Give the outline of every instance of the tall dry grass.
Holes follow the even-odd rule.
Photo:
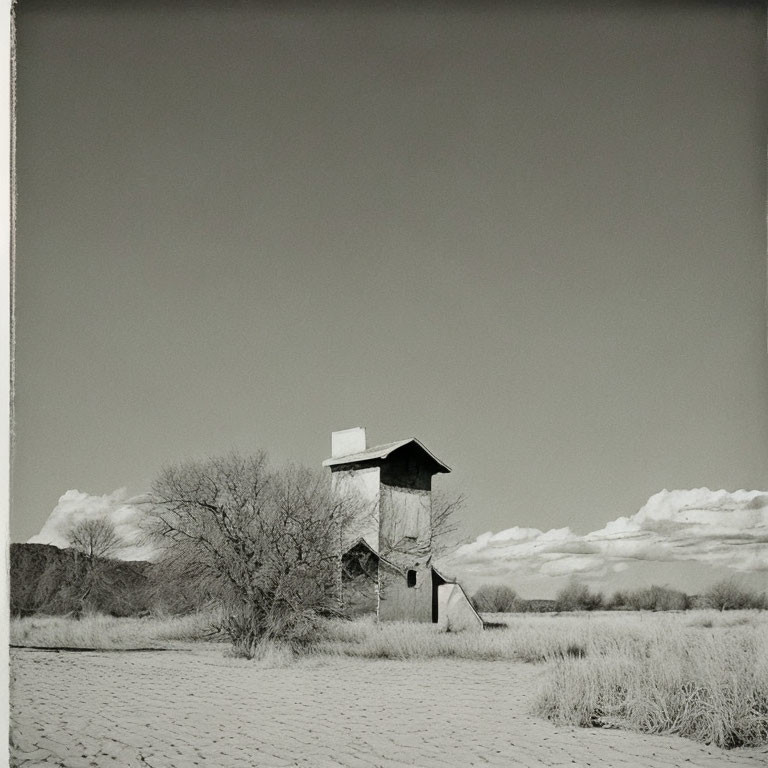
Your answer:
[[[506,627],[476,632],[444,633],[436,625],[401,622],[376,623],[371,617],[354,621],[333,620],[325,624],[323,636],[316,646],[316,650],[322,653],[368,658],[417,659],[447,657],[488,660],[512,660],[536,663],[561,659],[590,657],[604,653],[608,643],[622,647],[632,647],[649,635],[658,632],[679,635],[690,630],[738,626],[759,627],[768,634],[768,613],[737,611],[725,614],[715,611],[700,611],[681,613],[610,612],[605,611],[585,613],[482,614],[486,620]]]
[[[422,660],[447,657],[483,660],[509,660],[538,662],[584,652],[586,637],[583,617],[571,616],[556,617],[552,614],[483,614],[496,622],[509,624],[509,628],[447,633],[440,630],[433,624],[417,624],[405,622],[377,623],[371,619],[362,619],[352,622],[340,620],[329,621],[325,626],[323,636],[315,647],[315,651],[324,654],[383,659],[411,659]]]
[[[189,642],[210,639],[214,636],[214,626],[219,617],[215,613],[202,612],[181,616],[154,616],[143,618],[119,618],[96,614],[86,615],[79,619],[63,616],[12,618],[10,622],[10,644],[18,646],[60,648],[87,648],[111,650],[148,648],[162,646],[175,642]]]
[[[649,733],[673,733],[719,747],[756,746],[768,743],[768,623],[764,615],[742,616],[718,622],[712,617],[699,617],[699,621],[685,623],[680,616],[667,616],[648,623],[628,636],[617,632],[607,632],[591,639],[587,655],[583,659],[555,658],[536,705],[538,713],[556,722],[587,726],[622,727]]]

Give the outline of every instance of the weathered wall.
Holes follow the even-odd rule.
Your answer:
[[[431,568],[427,567],[416,568],[416,585],[412,587],[407,587],[407,577],[403,574],[397,572],[382,563],[379,568],[379,605],[378,616],[381,621],[409,621],[432,622],[432,579]]]
[[[341,498],[347,499],[357,507],[356,520],[347,533],[347,544],[351,545],[360,538],[364,538],[375,551],[379,552],[379,503],[380,469],[377,465],[364,467],[332,470],[331,481],[332,493]]]
[[[380,495],[380,544],[382,554],[405,568],[422,566],[427,563],[430,553],[431,504],[431,493],[427,491],[389,485],[382,483]]]

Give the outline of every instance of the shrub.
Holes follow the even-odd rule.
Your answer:
[[[626,592],[618,590],[607,600],[605,607],[610,610],[630,608],[629,605]]]
[[[572,580],[568,585],[559,591],[556,597],[556,610],[561,611],[590,610],[599,610],[603,604],[603,595],[600,593],[592,593],[586,585],[574,580]]]
[[[653,610],[660,610],[664,611],[675,610],[686,610],[690,608],[691,604],[690,597],[684,592],[661,586],[653,585],[650,590],[653,602]]]
[[[478,588],[472,599],[473,604],[478,612],[495,613],[502,613],[511,612],[517,610],[519,603],[516,592],[507,585],[499,584],[486,584]]]
[[[304,646],[314,638],[320,616],[338,614],[342,608],[339,572],[340,547],[359,511],[353,502],[339,500],[332,495],[328,477],[295,465],[275,471],[269,467],[264,453],[248,458],[234,453],[227,456],[189,462],[165,468],[153,484],[148,530],[164,551],[164,561],[174,566],[179,577],[207,585],[225,612],[219,629],[227,634],[242,655],[254,656],[265,639],[297,646]]]
[[[650,610],[654,611],[685,610],[691,607],[691,599],[683,592],[662,586],[654,585],[647,588],[615,593],[609,602],[608,607],[613,608],[626,608],[634,610]]]

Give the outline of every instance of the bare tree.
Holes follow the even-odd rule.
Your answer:
[[[121,548],[123,541],[117,533],[113,524],[105,518],[82,520],[72,525],[67,534],[68,541],[76,553],[74,567],[82,576],[73,580],[71,585],[72,597],[78,607],[74,614],[79,618],[92,602],[93,596],[97,596],[111,585],[105,584],[107,570],[103,566],[103,558],[107,558],[114,554]],[[78,561],[79,554],[83,555],[82,571]]]
[[[89,560],[100,557],[109,557],[119,550],[122,544],[121,538],[117,533],[113,524],[106,518],[81,520],[70,528],[67,537],[72,548],[83,554]]]
[[[396,560],[402,555],[424,557],[427,561],[438,558],[447,551],[456,547],[459,543],[455,535],[459,528],[455,515],[462,510],[466,500],[463,495],[451,496],[440,493],[432,495],[429,510],[429,526],[424,528],[424,535],[419,537],[403,536],[397,539],[390,537],[379,531],[379,546],[381,554],[385,557]]]
[[[466,502],[465,497],[461,494],[450,496],[444,493],[438,492],[433,495],[431,507],[431,536],[430,547],[433,557],[438,557],[447,551],[456,547],[459,542],[456,536],[460,528],[457,518],[463,510]]]
[[[761,594],[744,586],[734,579],[726,579],[711,586],[704,596],[708,605],[721,611],[733,609],[755,608],[760,609],[768,607],[768,601],[765,594]]]
[[[337,613],[340,607],[339,575],[342,539],[356,512],[347,501],[332,497],[328,478],[304,467],[290,466],[278,471],[270,470],[265,453],[247,457],[236,454],[189,462],[165,468],[153,484],[149,531],[163,548],[165,562],[172,562],[176,571],[198,580],[219,597],[225,610],[224,630],[244,655],[253,656],[261,639],[278,639],[301,645],[311,640],[320,615]]]

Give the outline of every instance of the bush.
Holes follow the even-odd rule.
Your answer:
[[[614,609],[649,610],[655,611],[686,610],[691,607],[691,598],[683,592],[662,586],[653,585],[648,588],[622,592],[616,592],[609,601],[607,607]]]
[[[616,610],[627,609],[629,608],[628,595],[626,592],[618,590],[607,600],[605,607],[609,610]]]
[[[198,462],[192,461],[164,469],[152,486],[152,505],[147,522],[149,532],[164,551],[164,562],[179,578],[206,586],[224,611],[219,629],[228,636],[239,653],[249,658],[258,654],[266,640],[296,647],[306,646],[316,637],[319,617],[340,613],[342,606],[339,565],[340,546],[360,511],[353,502],[334,498],[328,477],[301,467],[291,466],[277,470],[269,468],[265,453],[248,458],[235,453]]]
[[[472,599],[473,604],[478,612],[495,613],[504,613],[518,610],[520,601],[518,600],[516,592],[507,585],[499,584],[492,585],[486,584],[478,588]]]
[[[768,609],[768,599],[765,593],[759,593],[744,586],[732,579],[726,579],[715,584],[703,595],[708,606],[719,610],[750,609]]]
[[[558,592],[555,603],[557,611],[594,610],[599,610],[603,605],[603,597],[602,593],[592,593],[586,585],[574,580],[572,580],[569,584]]]

